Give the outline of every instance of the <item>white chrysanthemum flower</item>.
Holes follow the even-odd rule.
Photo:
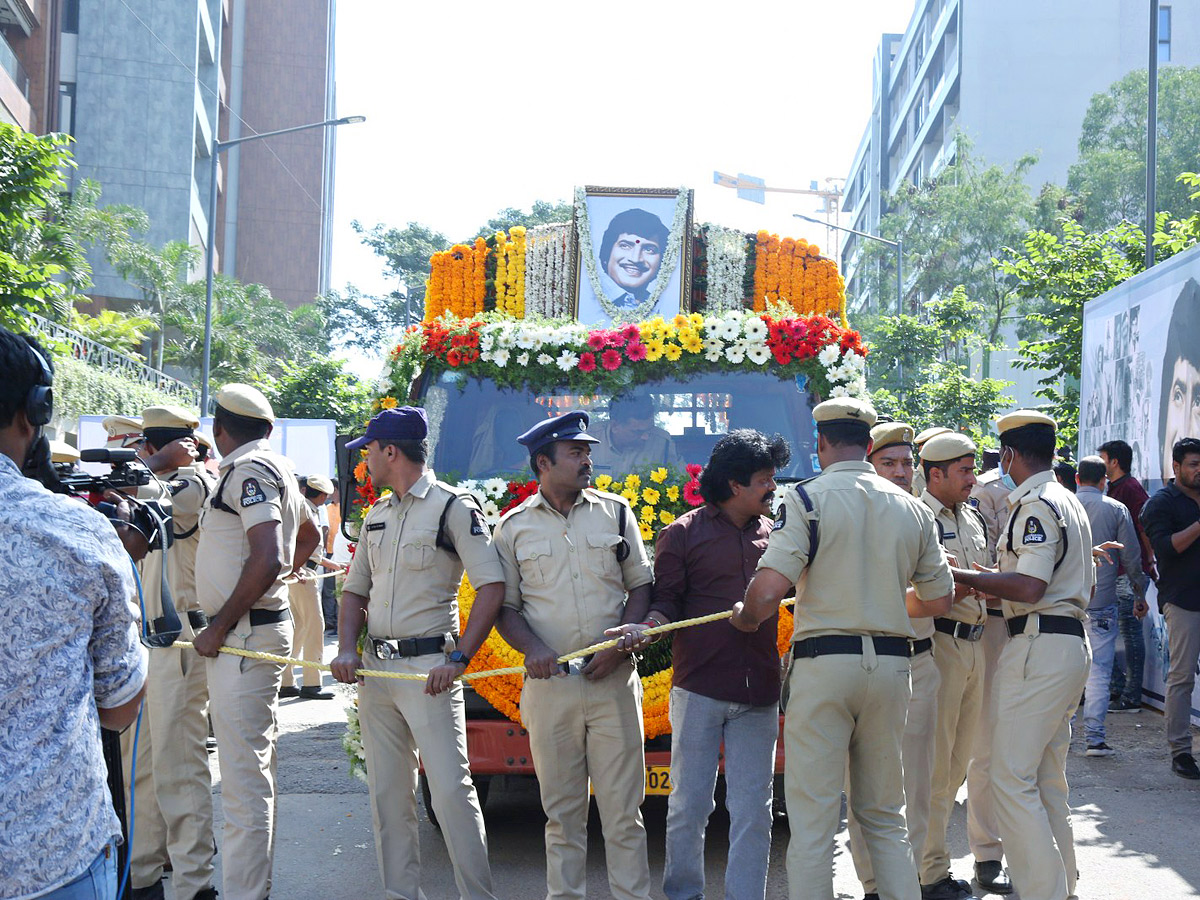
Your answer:
[[[763,344],[758,344],[751,347],[746,354],[747,358],[756,365],[764,365],[771,357],[771,353],[767,347]]]
[[[474,493],[478,493],[480,489],[480,481],[473,479],[466,479],[458,482],[457,487],[463,490]]]
[[[510,354],[510,350],[506,348],[501,348],[493,351],[490,355],[491,361],[501,368],[505,367],[509,360]]]
[[[704,349],[709,352],[721,353],[724,348],[724,344],[719,338],[713,337],[709,337],[704,340]]]
[[[499,522],[500,516],[500,510],[495,501],[488,499],[482,504],[482,510],[485,520],[490,526],[494,526]]]
[[[495,343],[495,338],[493,334],[485,331],[481,334],[480,345],[481,354],[485,354],[492,349]]]
[[[518,348],[525,349],[532,349],[537,345],[538,341],[537,335],[535,329],[522,327],[517,331],[516,336],[515,343]]]
[[[543,352],[538,355],[536,360],[539,365],[544,366],[550,365],[554,363],[554,358],[548,354]]]
[[[578,355],[570,350],[563,350],[556,360],[556,364],[562,371],[567,372],[575,368],[578,362]]]
[[[724,352],[725,357],[730,363],[739,364],[744,361],[746,354],[746,349],[743,341],[738,341],[729,346]]]
[[[722,318],[715,331],[715,337],[723,341],[727,342],[736,340],[740,336],[741,328],[740,320],[732,316],[728,316]]]
[[[818,360],[824,367],[829,368],[839,362],[840,358],[840,348],[835,344],[828,344],[818,354]]]
[[[768,328],[766,324],[760,316],[755,315],[746,317],[743,326],[746,338],[751,341],[761,341],[765,339],[768,333]]]
[[[832,398],[849,397],[850,393],[846,387],[841,385],[837,385],[832,388],[830,393]]]
[[[482,490],[490,497],[497,498],[502,497],[507,490],[507,482],[500,478],[494,477],[482,481]]]
[[[705,353],[706,360],[710,362],[718,362],[724,357],[723,351],[719,349],[710,350]]]
[[[530,356],[529,352],[521,352],[516,358],[517,364],[522,367],[528,366],[530,360]]]
[[[842,366],[849,367],[857,371],[862,371],[865,367],[865,358],[852,350],[848,350],[842,357]]]

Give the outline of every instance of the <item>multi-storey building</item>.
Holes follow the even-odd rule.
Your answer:
[[[896,192],[905,181],[916,185],[938,173],[954,156],[956,134],[963,133],[973,141],[973,154],[988,164],[1008,165],[1031,153],[1038,158],[1026,177],[1034,191],[1047,182],[1065,184],[1068,169],[1076,160],[1082,121],[1091,98],[1131,71],[1146,67],[1148,54],[1148,5],[1118,0],[1008,0],[918,0],[905,34],[884,34],[873,60],[873,93],[871,113],[848,173],[842,205],[843,225],[876,235],[887,195]],[[1200,9],[1191,4],[1164,2],[1159,6],[1159,65],[1200,63]],[[842,245],[841,264],[852,295],[863,242],[853,236]]]
[[[206,249],[210,167],[214,136],[224,140],[325,120],[332,109],[334,0],[291,0],[283,4],[232,0],[64,0],[61,70],[62,126],[75,136],[76,179],[90,178],[101,184],[103,203],[125,203],[145,209],[151,222],[146,240],[155,246],[181,240]],[[215,257],[217,270],[245,282],[262,283],[291,307],[310,301],[327,286],[334,129],[317,129],[229,148],[219,158]],[[92,253],[94,296],[104,301],[141,301],[141,294],[109,266],[98,249]]]
[[[0,120],[38,134],[58,130],[58,36],[65,10],[62,0],[0,0]]]
[[[867,234],[878,234],[889,194],[894,194],[907,182],[916,186],[939,173],[954,157],[958,133],[971,139],[973,156],[985,163],[1007,166],[1032,153],[1038,160],[1027,172],[1027,182],[1035,192],[1046,182],[1065,184],[1069,167],[1076,162],[1082,122],[1091,98],[1130,72],[1148,65],[1149,5],[1122,0],[918,0],[905,33],[883,35],[873,60],[872,109],[845,181],[841,223]],[[1200,6],[1166,1],[1160,4],[1158,28],[1158,65],[1200,64]],[[1011,393],[1019,403],[1031,403],[1040,373],[1015,369],[1013,351],[991,354],[981,367],[986,374],[1013,382]],[[851,302],[861,308],[871,302],[860,269],[865,240],[851,236],[842,245],[840,260]],[[1007,345],[1016,346],[1014,322],[1001,335]],[[870,305],[893,311],[886,297]]]

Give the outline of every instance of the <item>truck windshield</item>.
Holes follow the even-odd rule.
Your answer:
[[[789,443],[793,452],[790,465],[777,474],[784,479],[808,478],[818,471],[811,398],[803,377],[783,379],[763,372],[716,372],[643,384],[613,396],[580,393],[567,387],[539,393],[496,386],[493,382],[469,379],[448,371],[423,383],[417,400],[428,411],[432,465],[439,475],[454,481],[498,477],[523,480],[530,477],[528,454],[515,438],[542,419],[574,410],[586,410],[591,417],[589,433],[602,440],[592,451],[594,473],[621,476],[651,466],[667,466],[682,470],[686,463],[706,464],[716,440],[733,429],[750,428],[772,435],[779,432]]]

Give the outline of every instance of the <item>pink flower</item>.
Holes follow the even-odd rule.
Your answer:
[[[699,482],[694,479],[685,484],[683,491],[683,498],[690,506],[695,507],[702,505],[704,501],[699,492]]]
[[[624,346],[626,342],[626,338],[623,332],[615,331],[611,331],[607,333],[607,343],[609,347],[619,348]]]
[[[604,331],[598,330],[590,333],[587,340],[587,344],[592,350],[599,351],[603,349],[607,346],[607,336]]]
[[[578,364],[578,369],[584,372],[591,372],[595,370],[596,366],[595,354],[589,352],[585,352],[581,354]]]
[[[638,325],[632,323],[623,327],[620,332],[625,342],[639,341],[641,336],[640,329]]]
[[[703,467],[699,464],[687,464],[685,468],[688,475],[693,479],[698,479]]]
[[[634,361],[640,361],[646,358],[646,346],[638,340],[630,340],[626,346],[625,351],[629,360]]]
[[[601,364],[605,370],[612,371],[618,368],[621,364],[622,358],[620,353],[616,350],[611,348],[605,350],[601,357]]]

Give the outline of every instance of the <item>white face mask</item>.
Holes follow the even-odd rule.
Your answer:
[[[998,463],[998,467],[1000,472],[1000,482],[1011,491],[1016,489],[1017,486],[1010,472],[1003,463],[1003,449]]]

